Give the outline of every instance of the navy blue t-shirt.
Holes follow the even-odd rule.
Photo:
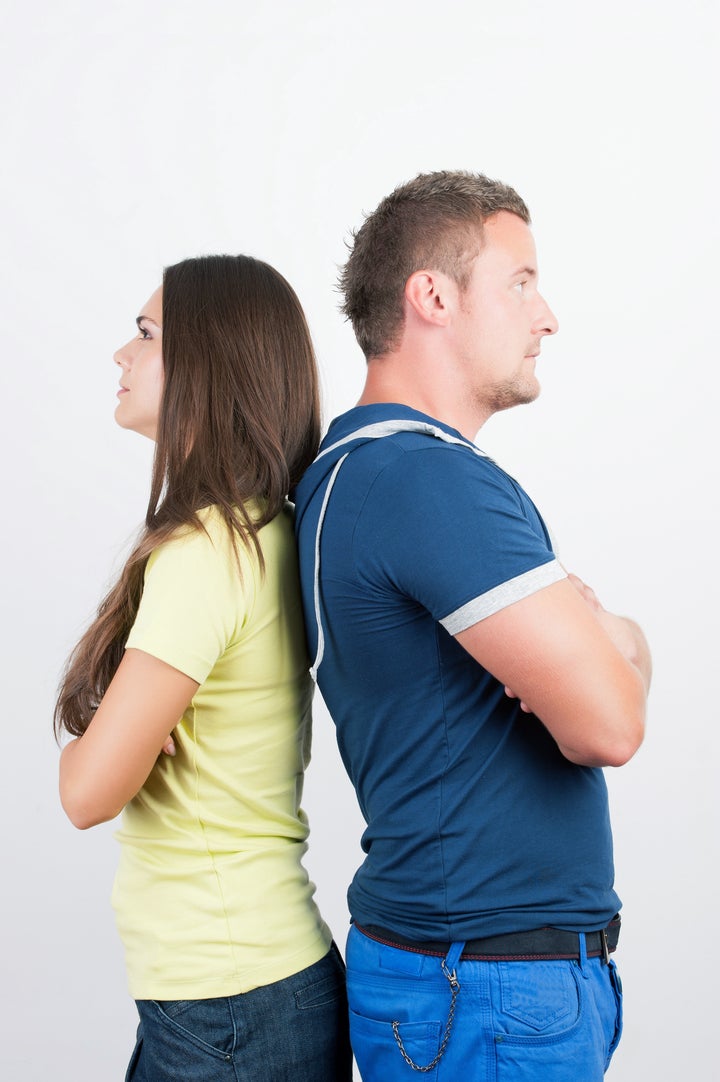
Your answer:
[[[362,842],[366,856],[347,894],[351,915],[360,925],[378,925],[415,940],[460,940],[551,925],[580,931],[604,927],[620,907],[613,886],[612,846],[605,781],[601,769],[577,766],[565,758],[541,722],[504,694],[504,688],[456,642],[454,635],[510,604],[565,577],[539,513],[518,484],[459,433],[407,407],[383,404],[356,408],[333,423],[317,458],[296,490],[296,514],[303,595],[311,654],[319,651],[317,681],[335,723],[340,751],[367,823]]]

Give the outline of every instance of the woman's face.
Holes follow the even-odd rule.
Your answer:
[[[137,318],[138,334],[114,354],[114,360],[121,370],[120,389],[114,418],[120,426],[155,440],[156,436],[164,381],[162,351],[162,286],[152,294]]]

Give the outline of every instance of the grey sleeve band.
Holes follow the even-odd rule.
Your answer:
[[[553,560],[505,582],[468,602],[441,620],[441,625],[452,635],[456,635],[515,602],[523,599],[543,588],[553,584],[568,576],[558,560]]]

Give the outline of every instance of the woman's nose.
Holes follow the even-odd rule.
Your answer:
[[[130,365],[130,361],[126,353],[127,347],[123,347],[114,353],[113,358],[114,363],[123,369],[128,370]]]

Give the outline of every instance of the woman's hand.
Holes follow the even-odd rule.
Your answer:
[[[174,757],[176,753],[176,749],[172,734],[166,739],[166,740],[162,748],[162,753]]]

